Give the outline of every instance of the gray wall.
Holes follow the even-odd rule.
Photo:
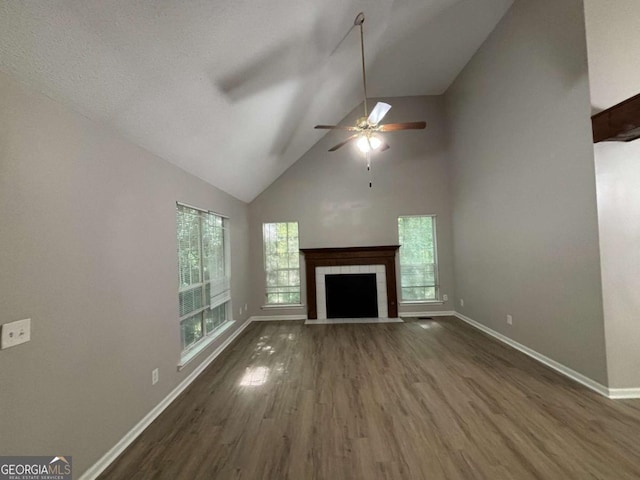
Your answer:
[[[583,7],[581,0],[517,0],[486,42],[464,70],[446,95],[453,153],[452,184],[456,295],[466,304],[455,308],[465,315],[603,384],[607,383],[593,152],[591,142],[589,93]],[[506,314],[513,314],[513,327],[506,324]]]
[[[191,372],[213,350],[212,346],[179,373],[176,369],[180,354],[177,302],[177,270],[175,201],[183,201],[231,216],[233,300],[238,307],[248,301],[248,206],[151,154],[120,139],[118,135],[25,88],[0,73],[0,289],[2,296],[0,323],[26,318],[32,318],[32,342],[0,352],[0,451],[4,455],[43,455],[63,452],[73,456],[76,476],[94,463]],[[157,367],[161,376],[158,385],[151,386],[151,370]]]
[[[333,153],[326,150],[346,138],[348,132],[330,132],[268,188],[250,204],[250,220],[253,288],[251,304],[255,306],[252,315],[305,314],[307,309],[289,310],[260,310],[260,306],[264,304],[264,275],[261,231],[263,222],[299,221],[300,248],[384,245],[398,243],[397,220],[398,215],[425,214],[437,214],[438,251],[441,291],[453,298],[450,209],[448,177],[448,154],[443,121],[443,97],[403,97],[386,99],[393,107],[384,122],[427,120],[428,128],[423,131],[405,131],[385,135],[391,149],[372,158],[372,174],[373,188],[369,188],[369,178],[363,156],[355,151],[355,145],[348,145]],[[400,306],[400,312],[436,310],[451,310],[451,304],[424,306]],[[358,106],[341,124],[352,124],[362,113],[362,106]]]
[[[640,295],[640,225],[640,142],[629,143],[606,143],[595,145],[601,254],[608,369],[610,388],[640,388]]]
[[[640,289],[640,188],[640,142],[636,141],[630,144],[602,143],[594,146],[597,184],[603,293],[609,381],[612,388],[640,388],[640,299],[637,293]],[[598,111],[608,108],[640,92],[640,66],[637,61],[640,50],[640,3],[636,0],[585,0],[585,7],[592,110]]]

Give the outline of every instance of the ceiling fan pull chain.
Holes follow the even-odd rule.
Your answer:
[[[365,153],[367,164],[367,169],[369,176],[369,188],[372,188],[372,178],[371,159],[371,151],[369,151]]]

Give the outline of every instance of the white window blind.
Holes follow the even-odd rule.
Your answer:
[[[399,242],[401,246],[399,251],[400,263],[401,297],[403,301],[421,301],[436,300],[438,296],[438,276],[436,254],[435,216],[400,216],[398,220],[398,228]]]
[[[226,259],[227,257],[226,252],[228,248],[227,235],[227,219],[210,213],[205,220],[205,233],[203,237],[203,246],[205,254],[205,264],[207,266],[204,278],[210,281],[209,302],[212,308],[222,304],[230,300],[230,279]]]
[[[215,331],[228,321],[229,310],[228,305],[231,298],[229,272],[229,246],[227,226],[228,219],[212,213],[177,204],[177,238],[179,273],[179,313],[181,337],[183,353],[203,342],[205,338],[215,336]]]

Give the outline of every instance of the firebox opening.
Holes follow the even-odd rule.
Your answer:
[[[327,318],[378,318],[378,305],[376,279],[376,273],[366,273],[364,274],[329,274],[325,276],[326,292],[326,296]]]

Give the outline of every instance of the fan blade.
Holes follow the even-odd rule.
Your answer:
[[[335,151],[343,146],[359,137],[359,134],[355,134],[351,136],[344,141],[336,145],[330,149],[328,150],[331,152]]]
[[[357,128],[353,126],[333,125],[317,125],[313,128],[318,129],[335,129],[351,131],[355,131],[358,129]]]
[[[368,117],[367,122],[371,125],[377,125],[384,117],[392,107],[388,104],[383,102],[378,102],[373,109]]]
[[[421,121],[419,122],[410,122],[390,124],[381,125],[379,128],[379,131],[384,132],[388,132],[401,130],[416,129],[424,129],[426,126],[426,122]]]

